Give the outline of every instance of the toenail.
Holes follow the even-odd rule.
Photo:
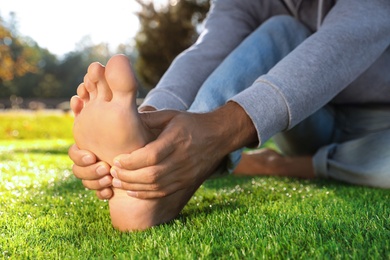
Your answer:
[[[119,179],[113,179],[112,184],[113,186],[117,188],[121,188],[122,187],[121,182]]]
[[[82,160],[84,163],[90,165],[88,164],[93,164],[94,162],[94,158],[90,155],[86,155],[82,157]]]
[[[96,171],[99,176],[103,176],[108,174],[110,172],[106,169],[107,168],[103,166],[99,166],[96,170]]]
[[[103,189],[100,193],[100,194],[104,199],[108,199],[110,198],[112,194],[110,190],[111,189]]]

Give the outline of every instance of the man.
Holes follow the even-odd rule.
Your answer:
[[[71,147],[69,154],[75,164],[73,170],[76,176],[82,179],[85,186],[97,190],[99,198],[110,198],[112,194],[111,184],[120,193],[126,193],[128,202],[119,202],[129,206],[127,213],[136,203],[139,211],[149,216],[148,223],[116,225],[122,230],[142,229],[174,218],[203,181],[210,177],[224,172],[241,171],[254,175],[269,174],[289,176],[334,178],[351,183],[386,188],[390,187],[390,75],[387,71],[390,67],[390,2],[386,0],[366,1],[362,0],[312,1],[221,0],[214,2],[201,36],[193,46],[177,57],[157,86],[149,94],[138,110],[143,114],[132,116],[142,128],[139,132],[147,133],[138,150],[108,148],[121,154],[115,158],[113,151],[106,160],[96,162],[96,154],[102,152],[107,142],[96,148],[92,143],[100,137],[76,137],[76,146]],[[82,85],[78,91],[80,98],[71,105],[76,114],[84,113],[84,106],[96,89],[115,93],[118,84],[104,73],[130,69],[116,58],[111,64],[123,64],[98,69],[94,65],[86,78],[97,78],[91,89]],[[285,156],[269,151],[246,155],[239,162],[243,146],[258,147],[272,136]],[[168,213],[159,216],[160,211],[172,204],[178,205]],[[137,216],[130,216],[124,223],[136,222]],[[114,126],[122,120],[117,119],[110,129],[123,133]],[[112,93],[102,99],[114,100]],[[96,123],[82,123],[78,123],[94,127]],[[130,127],[121,128],[130,132]],[[76,130],[75,137],[81,133]],[[110,117],[105,113],[101,117]]]

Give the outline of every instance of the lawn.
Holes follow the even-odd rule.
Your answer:
[[[198,191],[176,220],[143,232],[121,233],[111,228],[107,201],[98,201],[93,191],[86,190],[71,172],[71,163],[66,152],[72,142],[71,131],[73,118],[69,115],[30,113],[0,114],[0,259],[192,259],[390,259],[390,191],[348,185],[332,181],[318,180],[311,181],[285,178],[257,177],[230,177],[207,181]]]

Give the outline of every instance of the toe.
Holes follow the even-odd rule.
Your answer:
[[[75,116],[78,116],[79,112],[80,113],[84,106],[84,101],[78,96],[73,96],[70,101],[70,105],[71,109]]]
[[[84,77],[84,87],[87,92],[86,96],[87,95],[88,95],[90,100],[96,99],[98,94],[98,91],[96,83],[95,83],[89,79],[88,74]]]
[[[131,66],[129,59],[123,55],[114,55],[108,62],[106,66],[105,75],[107,81],[113,93],[113,98],[127,96],[127,94],[132,95],[135,99],[137,92],[137,87],[134,75]]]
[[[90,64],[87,71],[87,75],[90,80],[95,83],[97,83],[104,75],[105,67],[100,63],[98,62],[94,62]]]
[[[86,90],[85,85],[86,84],[82,83],[78,86],[77,90],[77,94],[84,102],[88,102],[89,100],[89,92]]]
[[[105,76],[105,67],[99,63],[95,62],[90,65],[88,69],[88,74],[87,72],[88,77],[95,85],[96,86],[98,95],[97,96],[98,98],[106,101],[110,101],[112,98],[112,93],[109,86],[108,85]]]

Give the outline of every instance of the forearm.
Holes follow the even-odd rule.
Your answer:
[[[234,102],[228,102],[228,103],[215,111],[211,112],[207,115],[214,124],[216,130],[213,134],[214,141],[220,152],[224,155],[246,146],[250,146],[258,143],[257,133],[252,121],[245,111],[241,106]]]
[[[240,104],[252,119],[257,130],[259,142],[263,143],[277,133],[290,129],[330,101],[350,84],[373,64],[389,45],[390,19],[388,15],[390,4],[380,0],[369,2],[362,0],[354,2],[350,0],[340,0],[325,20],[321,28],[301,44],[275,66],[266,74],[258,78],[251,87],[235,96],[231,99]],[[365,15],[361,10],[375,14],[375,18],[365,19],[363,23],[359,20]]]

